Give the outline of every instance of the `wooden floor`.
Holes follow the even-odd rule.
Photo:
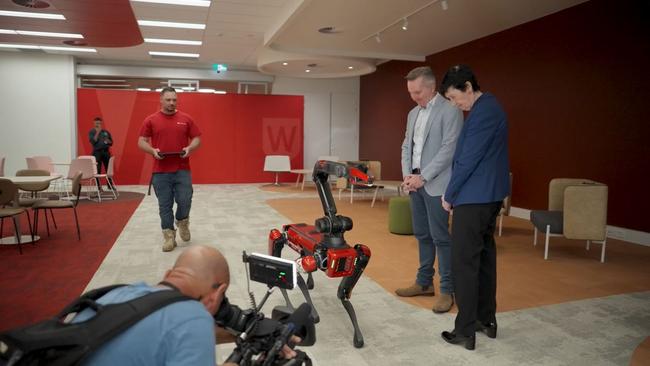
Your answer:
[[[551,238],[548,261],[543,259],[544,241],[540,234],[537,247],[533,246],[533,226],[526,220],[506,216],[504,220],[503,237],[497,237],[497,260],[498,272],[497,301],[499,312],[626,293],[650,290],[650,247],[609,239],[606,252],[606,263],[600,263],[600,244],[593,244],[590,251],[585,251],[585,242],[555,237]],[[388,215],[387,200],[377,202],[374,208],[370,207],[370,196],[350,204],[348,200],[336,200],[338,213],[353,218],[354,229],[345,235],[349,244],[362,243],[370,247],[372,256],[365,274],[392,294],[396,288],[410,285],[414,281],[418,263],[417,242],[413,236],[394,235],[388,232]],[[323,215],[319,199],[298,198],[270,200],[268,204],[295,223],[303,222],[313,224],[314,220]],[[403,298],[403,300],[418,306],[431,309],[434,301],[432,297]],[[268,190],[275,190],[302,192],[291,185]],[[314,188],[306,187],[305,192],[311,190],[315,192]],[[434,280],[437,289],[438,276]]]

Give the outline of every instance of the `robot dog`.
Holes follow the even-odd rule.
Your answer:
[[[288,224],[283,226],[282,232],[276,229],[271,230],[269,237],[269,251],[272,256],[280,257],[285,244],[301,255],[298,262],[308,274],[307,282],[299,275],[297,279],[297,283],[306,300],[312,307],[312,315],[316,323],[320,319],[313,304],[308,290],[314,287],[312,273],[318,269],[324,272],[329,277],[343,277],[338,287],[337,296],[350,317],[354,330],[353,344],[357,348],[361,348],[364,343],[363,337],[358,325],[354,308],[350,300],[352,290],[357,282],[368,263],[371,255],[370,249],[362,244],[357,244],[352,247],[345,242],[344,232],[352,229],[353,223],[349,217],[338,215],[335,204],[328,181],[330,174],[337,177],[354,178],[369,182],[368,176],[358,169],[334,162],[321,160],[316,163],[313,172],[313,180],[316,184],[325,216],[315,220],[315,225],[299,224]],[[281,289],[288,307],[293,308],[287,294],[286,290]]]

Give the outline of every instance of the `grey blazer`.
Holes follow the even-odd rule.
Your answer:
[[[424,187],[427,193],[432,196],[443,196],[450,179],[452,162],[458,137],[462,128],[463,120],[462,112],[438,93],[425,128],[425,136],[421,159],[421,175],[426,181]],[[416,106],[409,113],[407,119],[407,126],[401,152],[401,162],[403,178],[412,174],[413,137],[416,120],[420,107]]]

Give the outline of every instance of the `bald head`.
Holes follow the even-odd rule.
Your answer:
[[[172,269],[168,271],[165,277],[165,281],[172,283],[180,289],[184,293],[191,296],[197,293],[201,294],[218,284],[229,284],[229,269],[228,264],[224,256],[216,249],[211,247],[200,245],[194,245],[185,250],[177,259]]]

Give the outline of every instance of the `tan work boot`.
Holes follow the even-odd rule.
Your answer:
[[[180,236],[183,241],[188,241],[191,239],[191,235],[189,229],[189,216],[188,218],[176,222],[177,224],[178,231]]]
[[[444,313],[449,311],[453,305],[454,304],[453,295],[451,294],[441,293],[437,298],[435,303],[434,304],[432,309],[434,313]]]
[[[164,229],[163,232],[164,238],[164,242],[162,248],[163,252],[168,252],[173,250],[177,245],[176,240],[175,242],[176,231],[171,229]]]
[[[434,296],[435,294],[433,285],[427,286],[421,286],[417,284],[414,284],[409,287],[396,289],[395,293],[399,296],[402,297],[425,296]]]

